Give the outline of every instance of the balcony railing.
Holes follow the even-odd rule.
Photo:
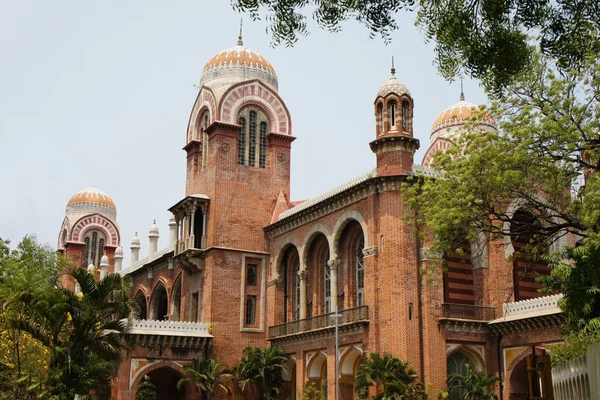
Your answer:
[[[479,321],[491,321],[495,319],[496,311],[495,307],[489,307],[470,305],[444,303],[442,307],[442,314],[444,318],[455,319],[459,319]]]
[[[273,326],[269,327],[269,339],[306,332],[316,330],[334,327],[336,322],[333,317],[334,313],[330,313]],[[365,305],[357,307],[338,311],[341,316],[338,322],[340,326],[369,320],[368,306]]]

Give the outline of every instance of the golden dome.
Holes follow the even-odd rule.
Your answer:
[[[481,113],[480,109],[475,105],[464,100],[464,96],[461,96],[460,101],[440,113],[434,122],[431,129],[431,135],[445,128],[460,126],[465,124],[473,117],[478,116],[479,124],[488,126],[497,130],[497,124],[494,118],[489,114],[485,112]]]
[[[231,78],[246,80],[257,79],[269,85],[277,91],[278,83],[276,72],[269,61],[259,53],[244,46],[240,38],[236,47],[219,52],[208,61],[203,69],[200,82],[200,86],[213,80],[229,82]]]
[[[95,187],[89,187],[84,189],[72,196],[68,202],[67,207],[72,206],[81,206],[85,205],[96,206],[100,206],[105,207],[116,210],[115,202],[110,198],[107,194],[101,190]]]
[[[211,70],[225,68],[233,66],[245,66],[251,68],[260,69],[275,76],[276,74],[274,69],[267,59],[258,53],[239,44],[238,46],[222,51],[217,54],[208,61],[203,70],[203,74]]]

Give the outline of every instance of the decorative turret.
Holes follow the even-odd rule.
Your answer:
[[[115,251],[114,260],[115,258],[115,272],[120,272],[122,268],[122,266],[124,255],[123,247],[119,244]]]
[[[149,233],[149,256],[150,256],[157,252],[158,246],[159,232],[158,227],[156,223],[156,220],[154,220],[153,223],[150,228]]]
[[[407,87],[396,78],[393,57],[392,60],[391,77],[379,90],[374,103],[376,120],[376,139],[370,143],[371,150],[377,155],[377,172],[379,176],[387,175],[408,174],[412,173],[414,152],[419,148],[419,141],[413,137],[413,114],[414,102]]]
[[[100,279],[102,279],[108,274],[109,260],[107,255],[105,254],[104,254],[101,259],[100,264]]]
[[[139,239],[138,235],[136,231],[132,239],[130,247],[131,253],[131,264],[133,264],[139,261],[139,254],[141,246],[140,237]]]

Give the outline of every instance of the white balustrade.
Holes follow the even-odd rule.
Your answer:
[[[504,312],[504,316],[514,316],[520,314],[538,313],[545,311],[559,311],[558,301],[563,297],[562,293],[557,295],[545,296],[532,299],[519,301],[517,302],[505,303],[503,307]]]
[[[209,332],[208,327],[208,323],[179,321],[170,321],[166,320],[162,321],[154,320],[133,320],[128,333],[133,334],[160,335],[175,336],[204,337],[212,337]]]

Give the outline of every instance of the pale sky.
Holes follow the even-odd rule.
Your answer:
[[[142,242],[141,258],[148,253],[148,230],[155,217],[160,229],[159,249],[168,245],[168,208],[184,196],[186,127],[203,66],[217,52],[236,45],[240,15],[233,10],[228,0],[36,0],[0,0],[0,169],[3,176],[0,195],[0,237],[16,243],[26,234],[36,234],[41,242],[55,246],[68,199],[79,190],[94,185],[105,191],[115,201],[127,266],[131,238],[137,230]],[[375,157],[367,144],[375,138],[373,103],[379,87],[389,79],[391,55],[395,55],[397,78],[409,88],[415,101],[414,121],[415,135],[422,143],[414,161],[419,164],[429,144],[430,127],[439,113],[459,100],[460,84],[446,82],[433,67],[433,44],[425,44],[423,35],[414,26],[414,13],[399,14],[400,29],[393,34],[393,43],[385,45],[380,38],[369,39],[367,29],[354,22],[345,23],[341,33],[332,34],[311,25],[311,35],[303,38],[292,48],[272,47],[263,22],[244,18],[244,44],[269,59],[279,78],[279,93],[290,110],[295,141],[292,145],[292,201],[313,197],[375,167]],[[465,99],[476,104],[487,102],[479,83],[466,80]]]

